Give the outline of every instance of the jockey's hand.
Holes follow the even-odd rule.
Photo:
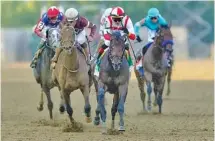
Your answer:
[[[136,39],[139,43],[140,42],[142,41],[140,37],[139,36],[138,34]]]
[[[129,34],[129,33],[128,29],[124,27],[123,29],[122,29],[124,33]]]
[[[88,36],[88,41],[91,42],[93,41],[93,37],[91,36],[92,35]]]

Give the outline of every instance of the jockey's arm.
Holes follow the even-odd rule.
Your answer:
[[[135,33],[138,37],[139,35],[139,30],[141,26],[144,26],[145,20],[145,18],[136,23],[134,27]]]
[[[38,22],[36,27],[34,31],[36,35],[40,37],[41,38],[46,38],[46,34],[45,36],[42,31],[44,29],[45,25],[45,23],[40,19]]]
[[[159,24],[163,26],[167,26],[168,24],[166,20],[160,15],[159,16]]]
[[[128,36],[130,38],[128,39],[135,40],[136,36],[135,35],[133,24],[130,18],[129,17],[128,21],[126,29],[127,28],[129,32]]]
[[[104,25],[104,31],[103,29],[104,33],[103,31],[104,36],[103,34],[105,40],[110,40],[110,35],[112,32],[110,28],[111,25],[109,19],[108,21],[106,17],[106,21]]]
[[[90,35],[92,37],[94,37],[95,33],[96,33],[96,29],[97,29],[96,25],[84,18],[85,27],[88,28],[92,29],[91,30]]]
[[[103,35],[103,31],[105,27],[104,26],[104,25],[106,21],[105,15],[103,14],[100,21],[100,29],[99,33],[102,37]]]

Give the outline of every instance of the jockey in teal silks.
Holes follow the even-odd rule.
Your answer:
[[[156,8],[150,8],[148,11],[148,15],[144,18],[135,24],[134,28],[136,36],[136,40],[139,42],[141,42],[142,41],[139,35],[139,31],[140,27],[146,27],[148,31],[148,43],[143,47],[142,52],[143,57],[144,55],[149,47],[150,47],[154,40],[154,38],[159,27],[159,25],[165,26],[169,25],[168,24],[164,18],[163,18],[159,12],[160,11]],[[172,58],[171,57],[167,57],[170,58],[167,60],[169,60],[168,62],[168,66],[170,66],[170,62]]]

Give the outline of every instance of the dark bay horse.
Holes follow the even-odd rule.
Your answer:
[[[41,89],[40,101],[38,106],[38,108],[37,106],[38,111],[42,111],[44,102],[43,99],[43,93],[45,93],[47,98],[48,104],[49,114],[51,119],[53,118],[52,111],[53,107],[53,103],[51,99],[50,90],[55,86],[53,82],[51,77],[52,71],[50,68],[51,63],[51,59],[52,59],[55,53],[55,48],[59,46],[60,41],[59,32],[60,32],[59,29],[55,28],[52,28],[48,29],[46,33],[47,33],[48,40],[45,44],[40,57],[38,58],[38,62],[35,68],[33,68],[33,73],[36,80],[39,85],[40,83]]]
[[[106,125],[106,111],[104,101],[105,97],[105,93],[108,92],[115,95],[113,97],[113,102],[111,110],[112,118],[112,124],[111,126],[113,130],[115,127],[115,116],[117,111],[118,111],[120,116],[119,131],[125,131],[124,124],[124,106],[128,90],[129,78],[130,73],[129,70],[129,66],[127,60],[125,56],[125,35],[122,36],[119,31],[116,31],[112,33],[110,42],[110,46],[109,48],[101,59],[99,76],[98,81],[97,83],[94,83],[98,89],[97,96],[97,102],[96,116],[94,122],[95,125],[98,125],[100,122],[100,118],[101,116],[102,126],[102,133],[106,133],[107,132]]]

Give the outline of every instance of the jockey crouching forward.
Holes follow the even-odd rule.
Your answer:
[[[168,24],[164,18],[162,17],[157,8],[150,8],[148,12],[148,15],[140,21],[136,23],[134,27],[136,36],[137,36],[136,40],[139,42],[141,42],[142,41],[139,35],[139,28],[144,26],[147,27],[148,33],[148,43],[143,47],[142,51],[142,55],[144,56],[147,50],[151,45],[154,41],[154,38],[158,29],[159,29],[159,25],[165,26],[169,25]],[[169,68],[171,66],[172,58],[172,52],[170,56],[168,56],[168,64]]]
[[[88,38],[89,42],[92,42],[96,31],[96,25],[92,23],[85,18],[79,15],[79,13],[76,9],[72,8],[70,8],[66,10],[65,15],[65,20],[64,22],[68,24],[68,23],[75,28],[76,33],[77,37],[77,41],[81,46],[84,50],[86,56],[86,60],[88,65],[90,64],[89,55],[89,48],[87,46],[86,31],[83,29],[86,27],[91,29],[91,32],[89,37]],[[62,48],[56,48],[56,51],[55,55],[52,60],[53,62],[52,67],[54,68],[59,56],[61,51],[62,51]]]
[[[47,12],[43,14],[41,18],[39,20],[37,24],[35,29],[34,30],[35,34],[41,38],[41,40],[37,48],[38,48],[37,52],[35,54],[30,66],[33,68],[35,68],[37,63],[37,61],[44,45],[47,39],[47,37],[46,33],[47,29],[51,27],[52,28],[58,28],[59,24],[63,21],[64,18],[63,13],[62,13],[54,6],[53,6],[49,8]]]
[[[110,34],[108,33],[111,33],[116,30],[121,31],[121,34],[127,34],[129,39],[134,40],[135,40],[135,37],[133,25],[131,20],[129,16],[125,15],[124,10],[120,7],[116,7],[112,9],[110,16],[107,17],[106,20],[104,32],[104,44],[101,45],[98,51],[99,51],[99,53],[97,59],[97,64],[99,64],[99,61],[100,57],[103,53],[105,49],[109,47],[110,43]],[[128,40],[127,39],[125,43],[126,47],[125,49],[128,51],[127,61],[128,59],[129,69],[130,67],[130,70],[133,65],[133,63],[130,55],[129,48]]]

